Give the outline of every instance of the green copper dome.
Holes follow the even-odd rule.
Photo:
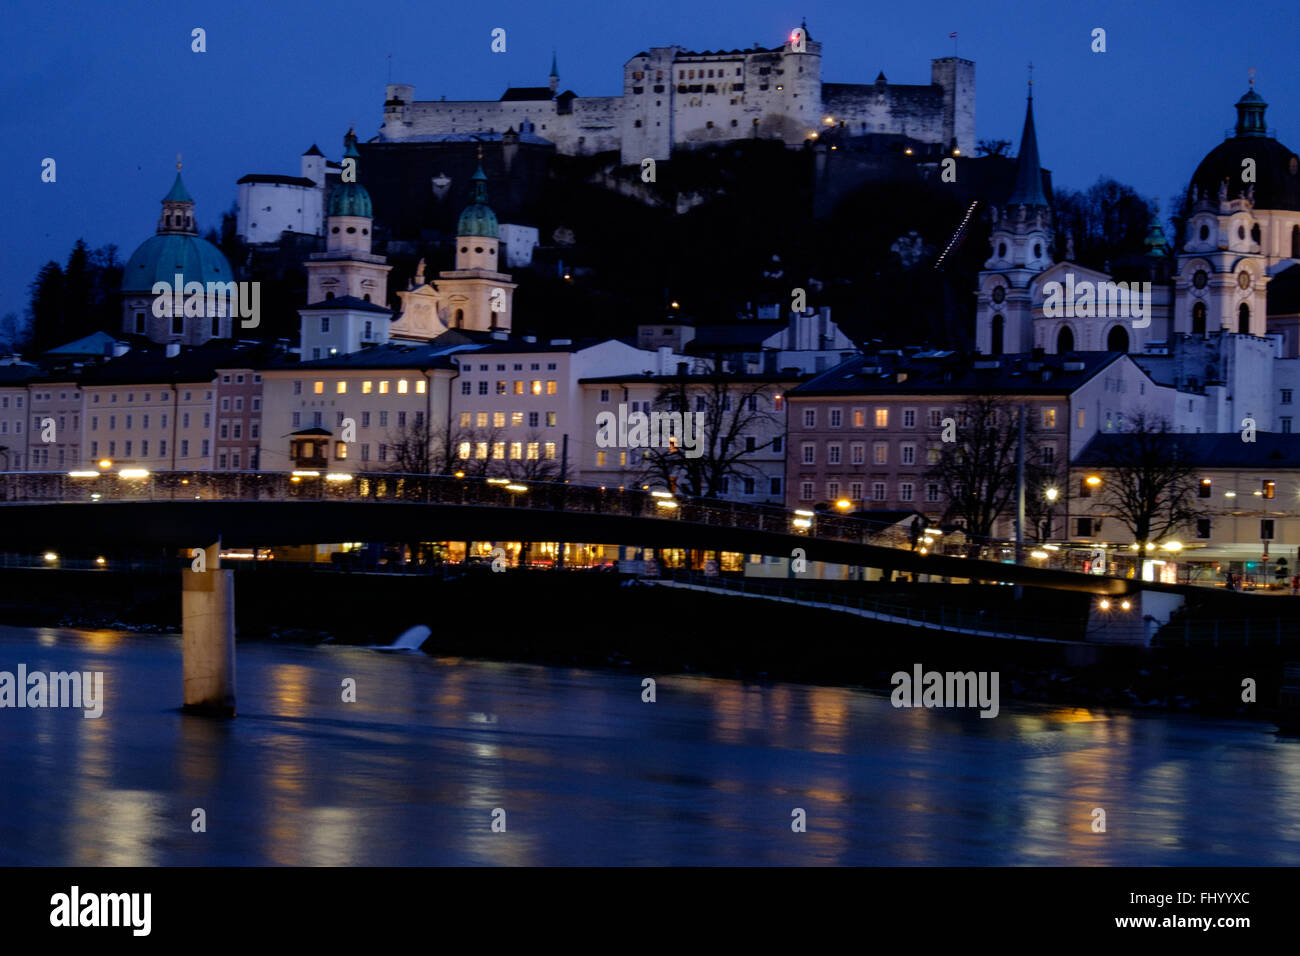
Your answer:
[[[472,177],[471,202],[462,212],[458,220],[457,235],[491,238],[498,238],[499,232],[498,220],[494,212],[487,204],[486,176],[480,163]]]
[[[373,218],[373,207],[368,191],[358,181],[342,182],[333,189],[330,196],[327,213],[328,216],[345,216]],[[359,160],[360,155],[355,146],[355,135],[351,131],[345,139],[346,147],[343,160]]]
[[[151,292],[155,282],[174,283],[176,274],[181,274],[186,282],[233,282],[233,276],[227,260],[218,248],[200,237],[177,234],[162,234],[150,237],[136,249],[124,269],[121,288],[123,292]]]

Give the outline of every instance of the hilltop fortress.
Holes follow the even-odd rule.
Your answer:
[[[796,147],[825,128],[838,127],[852,135],[893,134],[973,155],[975,144],[975,63],[958,57],[932,59],[930,85],[890,85],[882,72],[871,85],[822,82],[822,45],[807,34],[806,25],[795,29],[780,47],[696,53],[677,46],[653,47],[625,61],[622,96],[582,97],[570,90],[559,92],[559,75],[554,57],[547,87],[509,87],[498,101],[417,101],[413,85],[388,84],[379,142],[428,142],[516,130],[554,143],[558,151],[571,156],[618,150],[623,164],[638,164],[645,158],[668,159],[675,150],[750,138],[777,139]]]

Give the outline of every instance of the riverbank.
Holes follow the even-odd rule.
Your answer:
[[[448,577],[348,574],[290,569],[238,570],[236,577],[236,616],[239,640],[299,643],[387,644],[408,627],[425,624],[434,632],[424,646],[426,653],[552,665],[615,668],[645,675],[694,672],[743,679],[766,679],[891,690],[891,674],[921,664],[926,671],[998,671],[1003,699],[1093,707],[1184,712],[1267,720],[1279,686],[1286,650],[1265,645],[1149,649],[987,639],[881,623],[838,612],[764,600],[654,586],[606,572],[511,571],[501,575],[479,570]],[[172,633],[180,629],[180,590],[174,574],[6,569],[0,572],[0,623],[22,626],[55,626]],[[1017,613],[1050,613],[1052,607],[1068,618],[1086,611],[1086,597],[1026,591],[1015,605]],[[1011,596],[1008,588],[962,586],[963,604],[1005,612]],[[890,585],[888,600],[932,607],[944,585]],[[1241,701],[1242,679],[1257,681],[1257,703]]]

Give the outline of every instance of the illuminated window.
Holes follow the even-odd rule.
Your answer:
[[[548,380],[546,383],[546,394],[553,395],[557,393],[557,382],[554,380]]]
[[[347,388],[347,383],[344,381],[338,381],[336,388],[337,394],[346,394]]]
[[[416,381],[416,394],[426,394],[426,387],[427,383],[425,379],[422,378]]]
[[[488,443],[480,441],[476,443],[476,458],[482,460],[488,459]]]
[[[493,442],[493,451],[492,458],[498,460],[504,460],[505,456],[505,442]]]
[[[323,394],[324,390],[324,384],[322,380],[314,382],[313,390],[315,394]]]
[[[1042,422],[1044,428],[1056,428],[1056,408],[1044,408],[1042,411]]]
[[[379,381],[379,394],[388,394],[389,390],[389,381]]]
[[[596,452],[596,467],[605,467],[606,463],[607,453],[602,450]]]
[[[539,442],[529,442],[527,445],[527,460],[537,460],[539,457]]]
[[[524,395],[524,382],[520,380],[515,380],[513,384],[513,394],[518,395]]]
[[[880,428],[887,428],[889,420],[889,410],[886,408],[877,408],[875,411],[875,427]]]
[[[1076,416],[1076,427],[1079,429],[1084,429],[1086,418],[1084,409],[1078,409]]]
[[[408,390],[408,381],[404,379],[397,382],[397,390],[399,394],[407,394]]]
[[[544,442],[545,459],[550,460],[554,460],[556,457],[556,442]]]
[[[865,411],[861,409],[854,409],[852,412],[852,425],[856,428],[861,428],[865,427]]]
[[[511,412],[510,423],[512,427],[521,427],[523,423],[523,411]]]
[[[539,380],[533,380],[530,384],[530,390],[531,394],[536,395],[542,394],[542,382]]]
[[[507,394],[507,383],[504,381],[496,381],[496,395],[503,395]],[[522,394],[521,388],[516,394]],[[522,382],[516,384],[522,387]]]
[[[778,394],[773,397],[774,410],[779,411],[783,410],[784,398],[782,394]]]
[[[549,410],[546,414],[546,423],[547,427],[555,427],[557,423],[557,413]]]
[[[476,418],[476,427],[483,428],[487,427],[488,423],[488,412],[478,412]]]
[[[347,449],[347,443],[343,441],[336,441],[335,446],[335,458],[339,460],[344,460],[348,458]]]
[[[522,442],[510,442],[510,456],[511,460],[520,460],[522,457]]]
[[[459,459],[469,459],[471,454],[471,443],[467,441],[463,441],[459,443],[458,450]]]
[[[505,412],[495,412],[493,415],[493,422],[492,420],[493,427],[499,428],[505,426]]]
[[[1270,499],[1275,498],[1275,482],[1272,480],[1263,480],[1262,483],[1263,498]]]
[[[362,386],[362,394],[371,394],[373,385],[372,381],[363,381]]]
[[[460,427],[467,428],[471,426],[472,415],[468,412],[462,412],[460,415]]]

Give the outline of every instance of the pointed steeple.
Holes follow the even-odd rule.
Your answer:
[[[470,201],[459,217],[457,229],[457,236],[472,236],[496,238],[498,234],[498,222],[495,214],[488,204],[487,179],[482,163],[482,149],[480,145],[476,170],[471,179]]]
[[[1237,137],[1264,137],[1268,135],[1265,120],[1265,110],[1268,105],[1254,88],[1254,70],[1250,69],[1249,91],[1236,103],[1238,118],[1235,131]]]
[[[1015,186],[1008,200],[1008,204],[1014,206],[1023,204],[1028,207],[1048,207],[1049,204],[1042,188],[1042,175],[1032,109],[1032,78],[1029,83],[1026,112],[1017,165],[1017,174]]]
[[[558,83],[559,79],[556,55],[554,47],[549,77],[549,88],[553,97],[558,89]]]
[[[183,182],[181,171],[182,165],[178,154],[177,175],[171,189],[162,201],[162,212],[156,230],[159,235],[168,234],[198,235],[193,214],[194,202]]]
[[[1166,257],[1171,256],[1171,251],[1160,222],[1159,211],[1159,204],[1155,203],[1151,217],[1148,233],[1145,240],[1145,251],[1147,256]]]

